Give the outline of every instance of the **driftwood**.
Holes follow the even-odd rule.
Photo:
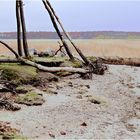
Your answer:
[[[128,58],[114,57],[102,57],[104,58],[100,57],[98,58],[97,59],[97,60],[101,60],[103,62],[101,63],[107,64],[122,65],[138,66],[140,66],[140,58]]]
[[[3,59],[4,58],[0,59],[0,63],[17,63],[20,62],[16,59],[7,58]]]
[[[80,73],[82,74],[87,73],[90,71],[80,68],[66,67],[49,67],[43,66],[39,64],[37,64],[37,63],[23,58],[19,57],[16,59],[4,59],[0,60],[1,63],[20,63],[28,65],[35,67],[40,70],[42,71],[54,73],[57,72],[66,72],[77,73],[81,74]]]
[[[114,57],[96,57],[96,59],[102,61],[102,63],[106,64],[121,65],[138,66],[136,67],[139,67],[140,65],[140,58],[128,58]],[[8,59],[0,59],[0,63],[20,63],[20,61],[16,59],[6,58]],[[37,63],[42,64],[44,63],[41,61],[34,61]],[[43,62],[45,63],[47,64],[47,62]],[[94,60],[93,62],[95,62]],[[61,61],[60,63],[62,63]]]
[[[9,45],[2,41],[0,41],[0,43],[8,49],[14,54],[17,59],[19,56]]]
[[[38,60],[34,60],[35,63],[40,64],[44,66],[51,67],[58,67],[64,62],[59,60],[57,61],[46,61]],[[16,59],[6,58],[8,59],[0,59],[0,63],[20,63],[20,61]]]
[[[49,67],[43,66],[41,65],[26,59],[20,58],[18,58],[19,62],[24,63],[24,64],[29,65],[35,67],[40,70],[42,71],[54,73],[57,72],[64,72],[79,73],[80,74],[81,73],[82,74],[87,73],[90,71],[80,68],[66,67]]]
[[[49,6],[46,2],[45,0],[42,0],[45,7],[48,12],[54,27],[57,33],[63,44],[63,46],[64,46],[67,53],[70,58],[71,61],[74,61],[74,57],[71,52],[65,40],[64,39],[64,38],[59,29],[54,17],[52,12]]]

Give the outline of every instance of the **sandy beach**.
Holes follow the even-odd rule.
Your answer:
[[[109,70],[102,76],[94,75],[92,80],[84,80],[80,79],[75,76],[66,77],[61,79],[57,82],[50,83],[49,89],[57,92],[57,95],[49,94],[47,92],[43,92],[45,103],[41,106],[33,106],[29,107],[21,104],[21,110],[16,112],[11,112],[3,110],[0,111],[0,120],[3,121],[10,122],[11,126],[20,130],[22,134],[30,139],[48,139],[52,138],[69,139],[130,139],[140,139],[140,76],[140,67],[121,66],[109,65]],[[90,98],[98,99],[101,102],[91,102]],[[41,93],[38,89],[34,89]]]

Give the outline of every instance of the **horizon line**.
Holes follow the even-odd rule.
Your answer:
[[[66,31],[69,32],[131,32],[140,33],[140,31],[127,31],[119,30],[121,31],[113,30],[101,30],[93,31],[95,30],[90,31],[92,30],[82,31],[83,30],[79,31]],[[54,31],[47,31],[43,30],[45,31],[39,30],[41,31],[27,31],[27,33],[32,32],[48,32],[57,33]],[[1,32],[0,30],[0,33],[14,33],[18,31],[3,31]],[[63,32],[63,31],[62,30],[62,32]]]

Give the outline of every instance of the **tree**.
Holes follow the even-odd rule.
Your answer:
[[[29,58],[30,54],[29,56],[29,52],[27,40],[27,36],[26,27],[24,15],[23,2],[22,0],[16,0],[16,11],[17,25],[17,37],[18,51],[19,56],[23,56],[21,42],[21,28],[22,30],[23,45],[23,49],[24,51],[25,57]]]
[[[16,12],[17,26],[17,40],[18,52],[19,56],[23,56],[22,48],[21,41],[21,29],[20,16],[19,5],[20,7],[19,0],[16,0]]]

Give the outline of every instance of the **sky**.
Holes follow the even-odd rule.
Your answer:
[[[57,14],[60,18],[63,23],[64,26],[67,31],[135,31],[139,32],[140,30],[140,0],[50,0]],[[27,27],[27,31],[54,31],[53,27],[48,14],[43,5],[42,0],[24,0],[24,4],[25,18]],[[15,4],[15,0],[0,0],[0,32],[3,32],[16,31],[16,27]]]

